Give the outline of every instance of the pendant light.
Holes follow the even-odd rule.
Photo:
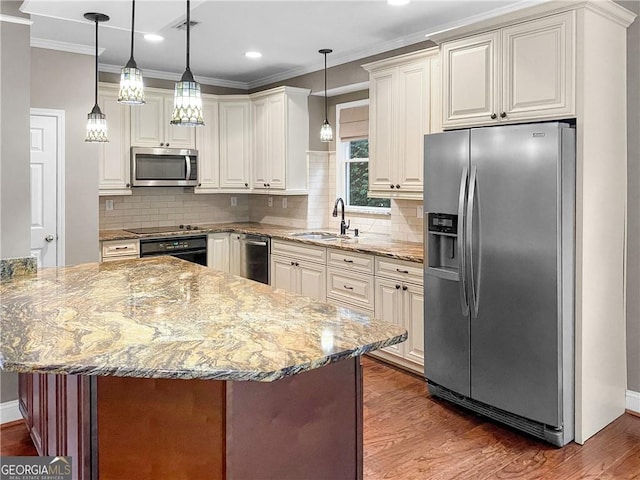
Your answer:
[[[333,133],[332,128],[328,121],[328,115],[327,92],[327,54],[332,53],[332,49],[322,49],[318,52],[324,55],[324,86],[325,108],[325,119],[320,131],[320,138],[321,142],[333,142]]]
[[[105,22],[109,20],[109,16],[99,13],[85,13],[84,16],[87,19],[95,22],[95,98],[94,107],[88,115],[85,142],[108,142],[106,117],[101,111],[98,105],[98,26],[99,22]]]
[[[143,76],[134,59],[134,40],[135,4],[135,0],[132,0],[132,7],[131,34],[131,51],[130,58],[125,66],[121,70],[120,88],[118,98],[119,103],[136,105],[145,104],[144,91]]]
[[[186,45],[186,69],[182,76],[181,80],[175,84],[174,104],[174,108],[171,121],[171,125],[188,126],[203,126],[201,91],[200,86],[195,80],[190,70],[189,62],[190,54],[190,1],[187,0],[186,36],[187,40]]]

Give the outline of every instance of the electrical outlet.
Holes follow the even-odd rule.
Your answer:
[[[114,205],[113,200],[106,200],[105,204],[106,206],[106,210],[109,211],[113,210]]]
[[[273,207],[273,197],[269,196],[268,199],[268,203],[267,201],[268,207]]]
[[[233,207],[237,206],[237,197],[232,196],[231,199],[231,206]]]
[[[288,200],[287,202],[287,197],[283,197],[282,200],[282,208],[285,209],[287,208]]]
[[[423,205],[418,205],[416,211],[417,209],[417,216],[418,218],[422,218],[423,216]]]

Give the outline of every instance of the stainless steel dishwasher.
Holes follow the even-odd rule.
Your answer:
[[[266,284],[269,284],[269,250],[270,238],[265,236],[246,234],[232,234],[238,236],[240,250],[239,255],[239,275],[246,278]]]

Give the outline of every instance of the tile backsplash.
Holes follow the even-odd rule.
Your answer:
[[[252,221],[293,227],[303,229],[322,229],[339,230],[340,219],[331,216],[336,195],[336,171],[335,154],[331,152],[309,152],[309,195],[293,196],[234,194],[194,194],[192,189],[175,187],[135,188],[131,196],[119,196],[99,197],[99,228],[103,230],[142,227],[170,226],[182,224],[199,224],[241,221]],[[392,200],[390,214],[367,214],[347,212],[345,218],[351,221],[351,228],[358,228],[362,234],[381,234],[388,235],[395,240],[422,242],[423,219],[416,216],[420,201]],[[113,210],[106,211],[106,200],[113,200]],[[231,196],[236,198],[237,206],[231,207]],[[286,208],[282,202],[286,198]],[[269,198],[273,201],[269,207]]]
[[[105,196],[99,197],[99,228],[103,230],[142,227],[173,226],[183,224],[195,224],[218,223],[249,220],[248,210],[249,206],[248,195],[214,194],[194,194],[192,189],[176,187],[155,187],[151,188],[135,188],[131,196]],[[113,210],[106,210],[106,200],[113,200]],[[231,196],[237,199],[237,206],[231,207]]]

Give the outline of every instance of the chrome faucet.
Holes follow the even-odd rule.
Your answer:
[[[341,213],[340,234],[345,235],[347,230],[350,226],[350,219],[348,223],[345,223],[345,207],[344,200],[340,197],[338,197],[334,205],[334,209],[332,215],[333,217],[337,217],[338,215],[337,211],[339,202],[341,205]]]

